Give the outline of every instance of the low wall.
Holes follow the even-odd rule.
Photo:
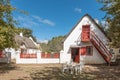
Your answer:
[[[11,57],[11,53],[3,53],[1,50],[0,52],[0,62],[5,63],[10,63]]]
[[[48,58],[44,59],[40,58],[42,59],[39,59],[37,63],[43,63],[41,64],[52,63],[60,63],[59,58],[53,59],[55,58],[50,58],[46,59]]]
[[[60,63],[59,54],[60,53],[52,54],[47,54],[39,52],[31,54],[19,54],[18,52],[16,59],[16,63],[19,64],[41,64],[54,63]]]

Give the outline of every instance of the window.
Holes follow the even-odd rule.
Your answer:
[[[92,57],[93,53],[93,47],[91,46],[87,46],[86,49],[86,55],[91,55]]]

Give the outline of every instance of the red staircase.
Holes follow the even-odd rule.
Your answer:
[[[91,42],[99,52],[100,54],[107,63],[110,64],[110,62],[112,55],[104,44],[99,38],[92,30],[91,33],[91,39],[90,40]]]

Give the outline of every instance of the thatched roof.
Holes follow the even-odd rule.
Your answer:
[[[20,46],[24,44],[26,48],[33,49],[39,49],[37,47],[31,39],[23,36],[17,35],[15,36],[15,40],[18,46]]]

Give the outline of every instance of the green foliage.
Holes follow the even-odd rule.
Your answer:
[[[30,36],[36,41],[35,37],[33,37],[32,32],[32,30],[24,28],[23,29],[21,28],[16,28],[15,25],[17,24],[17,20],[16,22],[13,18],[12,12],[15,10],[18,10],[10,4],[10,0],[0,0],[0,50],[7,48],[13,47],[16,48],[17,47],[15,42],[14,37],[15,35],[21,32],[23,32],[23,33],[26,37],[30,37]],[[24,13],[26,12],[21,10],[20,12]]]
[[[57,37],[53,37],[51,41],[50,39],[48,42],[48,44],[44,43],[41,43],[41,47],[43,52],[58,52],[59,53],[61,49],[62,51],[63,43],[62,42],[65,37],[66,36],[59,36]]]
[[[46,43],[40,43],[41,49],[42,47],[42,52],[49,52],[48,48],[48,44]]]
[[[108,33],[109,38],[110,37],[112,41],[111,41],[110,45],[113,47],[119,48],[120,46],[120,0],[96,0],[104,5],[103,6],[101,9],[101,10],[106,12],[105,18],[104,18],[108,23],[108,32],[107,30]]]
[[[17,21],[13,20],[12,11],[16,9],[13,7],[12,6],[10,3],[10,0],[0,0],[0,26],[4,26],[4,27],[8,26],[13,27],[16,22]]]
[[[15,47],[14,37],[15,33],[14,29],[15,30],[14,24],[15,26],[15,21],[13,20],[12,11],[16,9],[10,5],[10,0],[0,0],[0,50],[4,49],[5,48]]]
[[[13,28],[9,27],[1,27],[0,25],[0,50],[1,50],[5,48],[15,47],[16,46],[14,41],[14,37],[15,33]]]

